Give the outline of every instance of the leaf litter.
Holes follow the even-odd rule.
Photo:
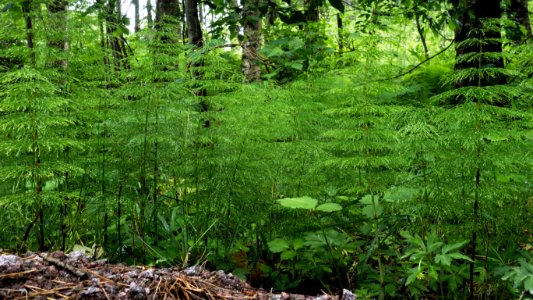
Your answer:
[[[261,289],[254,288],[234,275],[223,271],[209,271],[200,266],[194,266],[181,270],[177,268],[156,268],[145,266],[128,266],[121,264],[111,264],[105,259],[95,260],[90,256],[80,251],[73,252],[68,255],[62,252],[42,253],[35,253],[29,252],[22,256],[2,252],[0,248],[0,300],[7,299],[124,299],[142,300],[147,299],[183,299],[188,300],[207,299],[211,300],[222,299],[323,300],[356,300],[355,295],[345,289],[341,296],[325,294],[312,296],[284,293],[275,293]]]

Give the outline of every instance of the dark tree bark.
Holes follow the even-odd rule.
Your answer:
[[[194,45],[196,49],[203,47],[203,36],[200,24],[198,10],[198,0],[185,0],[184,5],[185,3],[185,14],[187,27],[188,37],[188,43]]]
[[[139,0],[132,0],[132,4],[134,5],[134,32],[138,32],[140,29],[140,5]]]
[[[31,9],[32,1],[28,1],[23,7],[22,10],[24,15],[25,21],[26,37],[26,41],[27,47],[29,50],[29,64],[33,66],[35,65],[36,61],[36,59],[34,49],[34,40],[33,23],[31,13]]]
[[[259,0],[243,0],[243,30],[245,38],[245,41],[243,45],[242,62],[242,70],[246,82],[250,82],[259,81],[261,77],[261,70],[260,65],[259,52],[261,45],[261,29],[262,17],[259,8]]]
[[[455,30],[455,42],[456,58],[473,53],[485,53],[487,52],[502,53],[501,28],[491,29],[484,27],[483,22],[501,18],[502,14],[502,10],[499,0],[459,0],[454,3],[457,9],[461,14],[459,17],[460,26]],[[491,67],[500,68],[504,67],[504,62],[502,57],[490,59],[482,56],[479,59],[467,61],[456,61],[455,66],[456,70],[470,68]],[[469,78],[455,84],[459,87],[463,86],[478,85],[485,86],[503,83],[506,79],[498,75],[496,78]],[[484,39],[483,45],[462,43],[469,39]]]
[[[338,49],[341,56],[344,49],[344,35],[343,22],[342,17],[340,13],[337,13],[336,15],[337,25],[338,45]]]
[[[192,51],[195,51],[204,46],[203,39],[203,35],[200,24],[198,10],[198,0],[184,0],[185,14],[189,44],[193,45]],[[202,80],[204,76],[204,73],[202,69],[204,66],[204,60],[197,58],[190,63],[193,79],[197,80]],[[206,96],[206,89],[202,87],[195,88],[195,94],[201,98],[199,104],[201,113],[209,111],[209,104],[202,98]],[[210,127],[210,120],[206,119],[203,123],[203,127],[207,128]]]

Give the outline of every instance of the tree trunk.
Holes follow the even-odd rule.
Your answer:
[[[243,30],[245,38],[245,41],[243,45],[242,62],[242,70],[246,82],[250,82],[259,81],[261,76],[261,70],[260,65],[259,52],[261,45],[261,26],[262,18],[258,7],[260,2],[257,0],[243,0]]]
[[[501,32],[499,28],[493,29],[484,27],[482,22],[501,18],[502,12],[499,0],[461,0],[455,3],[457,9],[461,10],[460,25],[455,31],[455,42],[456,58],[472,53],[484,53],[488,52],[501,53],[502,51]],[[456,61],[455,66],[456,70],[471,68],[488,67],[503,68],[504,64],[503,58],[490,59],[486,56],[482,56],[478,59],[463,61]],[[501,76],[493,78],[488,77],[480,78],[475,77],[466,79],[456,83],[457,87],[466,86],[485,86],[503,83],[506,79]],[[483,45],[477,44],[463,43],[470,39],[484,39]]]
[[[155,25],[157,30],[160,35],[160,40],[164,43],[177,43],[178,39],[179,25],[177,21],[180,16],[179,0],[157,0],[156,5],[156,17],[155,19],[156,23]]]
[[[185,3],[185,12],[189,44],[195,45],[195,48],[199,48],[203,47],[203,37],[199,20],[198,9],[198,0],[185,0],[184,5]]]
[[[50,30],[47,39],[47,46],[55,50],[54,54],[57,56],[53,58],[51,63],[52,67],[64,70],[67,70],[67,60],[64,55],[69,46],[67,39],[67,14],[68,2],[64,0],[54,0],[47,7],[49,14]]]
[[[342,55],[343,49],[344,51],[344,41],[343,22],[342,17],[340,13],[337,13],[336,15],[337,25],[338,45],[339,54]]]
[[[28,47],[29,53],[29,64],[33,67],[36,63],[36,58],[34,48],[34,40],[33,23],[31,13],[32,11],[31,6],[33,1],[29,1],[23,6],[22,11],[24,15],[25,19],[26,39],[27,49]]]
[[[188,43],[194,46],[193,47],[192,51],[195,51],[199,48],[203,47],[203,36],[200,24],[198,12],[198,0],[185,0],[185,13],[188,36]],[[203,59],[195,58],[190,64],[193,79],[198,81],[203,79],[204,73],[202,69],[204,65]],[[202,98],[199,103],[201,113],[209,111],[208,103]],[[198,87],[197,83],[195,91],[196,96],[202,97],[206,96],[206,89],[202,87]],[[210,127],[210,122],[207,118],[203,123],[204,128]]]
[[[153,24],[152,7],[151,0],[147,0],[146,4],[147,14],[147,19],[148,27],[151,28],[152,28]]]
[[[105,16],[106,24],[106,36],[107,40],[106,43],[109,50],[110,48],[114,61],[115,71],[119,71],[123,69],[129,69],[129,65],[128,56],[125,39],[122,33],[117,36],[115,32],[120,27],[121,23],[120,0],[108,0],[106,10]]]
[[[132,0],[132,4],[134,5],[134,31],[135,33],[139,31],[140,29],[140,5],[139,0]]]

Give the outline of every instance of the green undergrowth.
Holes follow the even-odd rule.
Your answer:
[[[262,83],[242,84],[238,55],[217,48],[214,40],[199,55],[184,47],[177,51],[155,51],[160,40],[141,34],[132,47],[142,49],[145,37],[149,43],[129,69],[119,72],[99,60],[103,50],[96,47],[75,47],[67,71],[49,71],[38,55],[36,65],[2,73],[0,92],[1,175],[0,188],[0,248],[59,250],[82,249],[115,261],[156,266],[186,266],[197,264],[229,271],[261,288],[316,294],[322,290],[333,293],[350,288],[362,299],[385,298],[420,298],[465,299],[471,282],[480,297],[490,289],[496,299],[532,294],[531,239],[533,121],[531,71],[526,62],[532,56],[518,47],[506,69],[483,70],[513,76],[504,85],[452,88],[459,78],[479,76],[480,69],[452,71],[447,56],[431,61],[404,76],[397,76],[404,68],[391,54],[370,47],[378,42],[375,37],[358,37],[363,50],[329,58],[336,69],[325,68],[325,57],[307,62],[311,71],[300,70],[300,65],[283,65]],[[201,59],[204,66],[194,67],[183,65],[187,59]],[[73,45],[80,41],[89,37],[73,35]],[[289,69],[291,78],[277,78]]]

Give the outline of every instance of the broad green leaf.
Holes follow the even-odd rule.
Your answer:
[[[300,71],[303,69],[303,61],[299,60],[292,62],[288,64],[289,67]]]
[[[315,209],[316,206],[318,201],[317,200],[307,196],[303,196],[305,197],[293,198],[286,198],[277,200],[278,203],[283,206],[288,208],[295,209],[299,208],[304,209],[311,210]]]
[[[293,250],[286,250],[288,251],[283,251],[280,258],[282,259],[280,260],[292,260],[295,256],[296,258],[297,252]]]
[[[375,201],[375,207],[373,204],[369,204],[365,206],[362,210],[363,214],[368,217],[371,218],[373,218],[375,213],[378,217],[382,214],[383,210],[383,209],[380,203],[376,200]]]
[[[264,50],[263,50],[266,56],[270,58],[279,57],[285,54],[285,51],[278,47],[273,47],[275,48],[267,49],[270,51]]]
[[[275,239],[273,240],[268,242],[268,246],[271,252],[276,253],[282,252],[283,251],[289,248],[289,246],[288,242],[282,239]]]
[[[297,250],[300,249],[305,246],[305,239],[299,238],[292,240],[293,249]]]
[[[315,209],[317,210],[325,212],[331,212],[338,211],[342,210],[342,206],[336,203],[325,203],[320,205]]]
[[[365,204],[367,205],[372,204],[372,195],[366,195],[362,197],[360,201],[361,204]]]

